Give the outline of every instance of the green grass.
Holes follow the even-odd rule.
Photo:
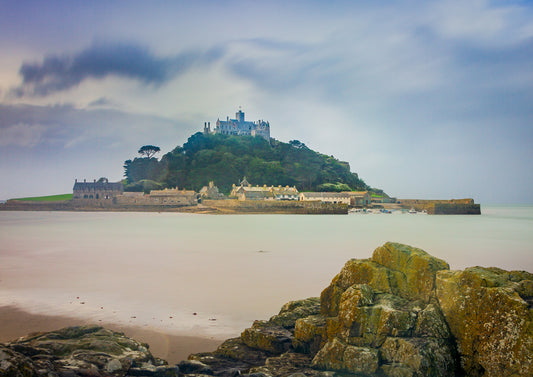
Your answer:
[[[45,196],[35,197],[17,198],[14,200],[27,201],[56,201],[71,200],[73,195],[74,194],[59,194],[61,195],[55,195]]]

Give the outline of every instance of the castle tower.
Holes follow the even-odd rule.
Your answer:
[[[242,112],[239,108],[239,110],[236,114],[236,120],[240,123],[244,122],[244,112]]]

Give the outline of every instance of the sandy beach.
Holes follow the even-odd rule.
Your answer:
[[[171,365],[187,358],[189,354],[198,352],[211,351],[215,350],[222,341],[219,339],[172,335],[166,334],[152,329],[129,326],[123,326],[111,323],[97,322],[97,324],[115,331],[123,332],[128,336],[148,344],[153,355],[168,361]],[[2,343],[10,341],[34,332],[52,331],[63,327],[90,324],[94,324],[94,322],[69,317],[42,315],[29,313],[12,306],[0,306],[0,342]]]

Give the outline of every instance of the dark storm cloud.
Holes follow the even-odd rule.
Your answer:
[[[220,58],[224,52],[220,49],[210,49],[205,52],[193,51],[184,52],[170,57],[158,57],[152,54],[148,49],[134,44],[120,43],[109,43],[105,44],[95,44],[77,54],[46,56],[41,63],[23,63],[19,71],[22,78],[22,85],[12,90],[16,96],[31,95],[43,96],[55,92],[75,87],[85,80],[90,79],[102,79],[108,76],[117,76],[137,80],[145,84],[151,84],[157,86],[164,84],[176,76],[185,72],[194,65],[208,64]]]

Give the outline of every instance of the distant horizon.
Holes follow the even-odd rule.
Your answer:
[[[76,2],[57,0],[50,2],[25,2],[4,0],[0,14],[0,176],[0,198],[25,197],[69,191],[71,177],[107,177],[115,181],[123,176],[123,161],[134,157],[140,146],[150,144],[167,151],[184,142],[188,136],[203,129],[204,122],[227,118],[241,107],[248,119],[269,121],[272,136],[280,140],[300,140],[311,149],[346,162],[368,184],[397,197],[428,198],[473,198],[478,202],[533,203],[533,106],[533,73],[533,3],[515,0],[505,2],[448,0],[436,2],[400,0],[385,4],[338,0],[327,4],[315,1],[225,2],[180,2],[150,1]]]

